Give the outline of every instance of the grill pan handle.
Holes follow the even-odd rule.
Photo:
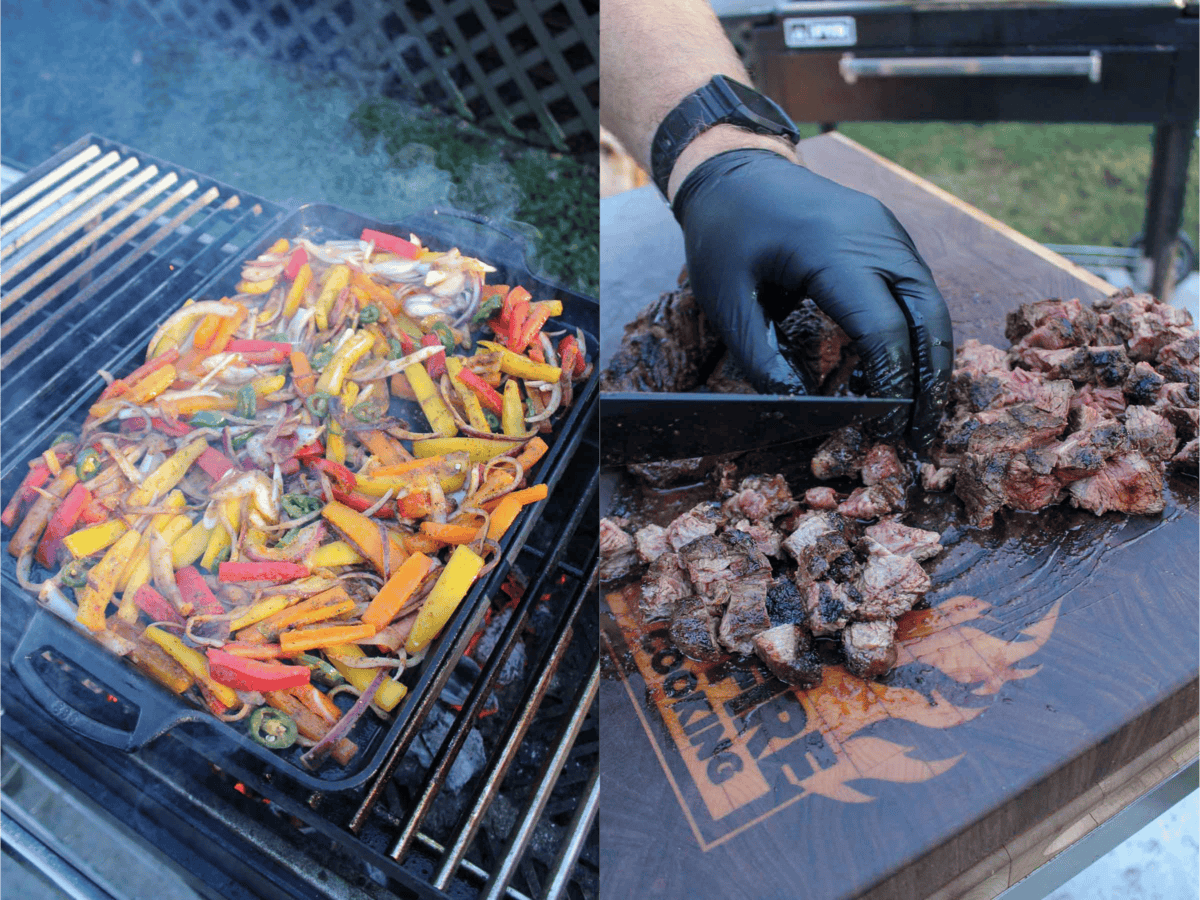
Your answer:
[[[138,749],[179,722],[201,717],[154,685],[148,685],[146,676],[85,637],[47,610],[39,608],[32,618],[13,656],[12,665],[20,682],[30,694],[50,715],[77,733],[108,746],[127,751]],[[75,707],[52,688],[35,667],[35,661],[45,648],[79,668],[92,682],[98,682],[138,707],[136,723],[131,731],[101,722]]]

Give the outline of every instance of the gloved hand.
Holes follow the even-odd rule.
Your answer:
[[[929,271],[903,227],[883,204],[871,197],[836,184],[769,150],[747,149],[722,153],[705,160],[685,178],[672,204],[683,230],[691,286],[699,303],[758,391],[765,393],[809,393],[813,387],[781,354],[773,318],[780,319],[808,296],[855,341],[872,396],[915,398],[912,410],[900,410],[877,423],[877,434],[886,441],[906,433],[912,447],[924,451],[932,442],[947,396],[953,360],[953,340],[949,313]]]

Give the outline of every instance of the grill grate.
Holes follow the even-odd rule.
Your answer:
[[[78,792],[97,799],[152,847],[171,847],[172,856],[225,896],[596,897],[598,851],[595,818],[598,787],[596,567],[598,554],[597,402],[594,377],[578,398],[580,422],[544,477],[553,494],[516,557],[505,562],[527,587],[490,652],[438,752],[412,788],[402,788],[398,774],[425,715],[410,715],[381,769],[363,789],[317,793],[253,758],[232,755],[210,764],[212,739],[202,723],[184,723],[133,753],[69,738],[15,677],[1,680],[6,736]],[[3,465],[4,497],[14,489],[24,462],[100,388],[100,380],[80,382],[80,373],[104,364],[118,371],[132,364],[163,317],[189,296],[203,296],[209,283],[284,217],[285,209],[104,139],[88,136],[45,163],[0,197],[0,251],[3,255],[4,419],[38,427],[8,429]],[[482,770],[453,798],[445,777],[475,727],[488,733],[492,746]],[[11,659],[32,614],[5,567],[1,624],[3,659]],[[522,679],[504,689],[514,699],[483,729],[478,715],[501,690],[498,679],[507,657],[522,643],[532,661]],[[147,186],[169,178],[157,197],[137,202]],[[534,766],[522,749],[541,747],[542,761]],[[420,700],[430,707],[443,702],[430,690]],[[88,672],[75,675],[87,689]]]
[[[149,15],[161,26],[202,34],[279,59],[335,67],[345,60],[356,72],[377,76],[387,92],[451,109],[463,117],[499,127],[515,138],[552,144],[560,149],[595,150],[599,140],[598,3],[593,0],[426,0],[420,3],[388,3],[383,0],[343,0],[339,3],[286,0],[254,5],[238,0],[117,0],[120,5]]]

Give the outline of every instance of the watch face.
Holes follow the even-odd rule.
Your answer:
[[[759,119],[764,126],[768,126],[774,131],[795,132],[795,126],[779,106],[767,97],[738,82],[723,76],[715,76],[712,82],[719,83],[742,108],[745,113],[752,118]]]

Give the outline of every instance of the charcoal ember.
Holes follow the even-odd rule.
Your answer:
[[[599,577],[601,581],[615,581],[630,575],[638,566],[640,562],[636,550],[633,536],[623,529],[626,520],[606,517],[600,520],[599,548],[600,552]]]
[[[1072,409],[1083,406],[1089,406],[1106,415],[1114,417],[1118,417],[1124,412],[1126,405],[1124,393],[1120,387],[1104,388],[1089,384],[1082,387],[1070,400],[1070,405]]]
[[[908,474],[897,453],[895,447],[889,444],[881,443],[873,445],[869,448],[863,458],[861,469],[861,478],[864,484],[869,486],[881,483],[888,480],[900,481],[907,480]]]
[[[1111,511],[1133,514],[1154,514],[1164,510],[1162,466],[1158,464],[1151,464],[1136,451],[1111,458],[1094,476],[1073,482],[1068,489],[1072,505],[1092,511],[1098,515]]]
[[[1094,379],[1096,375],[1091,354],[1087,347],[1069,347],[1056,350],[1047,350],[1039,348],[1025,348],[1018,352],[1014,352],[1015,359],[1034,372],[1042,373],[1050,379],[1067,379],[1076,384],[1088,383]]]
[[[754,650],[773,675],[785,683],[804,688],[814,687],[822,681],[822,666],[820,658],[813,649],[810,637],[798,624],[781,624],[755,635],[753,640]]]
[[[800,624],[805,622],[807,614],[804,598],[795,584],[790,579],[780,578],[768,589],[766,603],[768,616],[773,626],[783,624]]]
[[[852,623],[842,633],[842,648],[845,655],[848,669],[857,676],[864,679],[877,678],[887,674],[896,663],[897,655],[894,639],[897,625],[893,620],[886,620]]]
[[[734,532],[718,535],[705,535],[681,548],[679,556],[696,593],[708,602],[711,608],[717,608],[727,603],[734,586],[753,588],[761,586],[764,597],[772,582],[771,564],[766,557],[755,550],[750,537]]]
[[[831,533],[841,535],[844,519],[838,514],[825,511],[813,511],[801,515],[795,521],[793,531],[783,542],[783,547],[798,562],[802,562],[804,550],[823,536]]]
[[[754,650],[753,641],[756,634],[771,627],[766,604],[770,583],[750,582],[739,580],[732,584],[728,601],[718,629],[718,642],[731,651],[741,655],[750,655]]]
[[[1172,423],[1149,407],[1143,406],[1132,406],[1127,409],[1124,428],[1128,438],[1128,444],[1150,462],[1169,459],[1175,454],[1178,448],[1178,440],[1175,428]]]
[[[830,393],[837,373],[843,369],[848,356],[852,356],[852,343],[848,335],[810,300],[806,299],[781,322],[779,328],[786,343],[802,357],[811,373],[820,385],[821,393]]]
[[[1166,381],[1150,364],[1144,361],[1140,361],[1134,365],[1126,379],[1123,388],[1126,399],[1129,404],[1151,405],[1157,400],[1158,392]]]
[[[769,557],[780,557],[782,550],[782,534],[769,524],[742,519],[730,525],[730,530],[744,533],[749,535],[753,542],[755,549]]]
[[[667,535],[667,530],[663,527],[655,524],[651,524],[639,529],[634,535],[635,546],[640,560],[644,563],[651,563],[664,553],[672,550]]]
[[[1200,442],[1197,438],[1193,438],[1184,445],[1169,461],[1172,466],[1186,472],[1197,473],[1200,462]]]
[[[956,470],[953,466],[946,466],[940,467],[933,463],[923,463],[920,468],[920,479],[923,490],[930,492],[942,492],[949,491],[954,485]]]
[[[861,487],[854,490],[846,500],[839,504],[837,510],[839,514],[848,519],[871,520],[890,513],[903,506],[904,496],[903,489],[892,480],[882,483]]]
[[[1092,346],[1087,348],[1091,368],[1094,374],[1094,381],[1103,387],[1110,388],[1122,386],[1131,373],[1134,365],[1122,345]]]
[[[672,616],[669,628],[669,633],[676,648],[690,658],[699,661],[716,661],[727,655],[719,645],[717,635],[717,619],[710,615],[703,599],[696,596],[689,596],[684,598],[677,604]]]
[[[667,552],[662,554],[651,563],[642,581],[639,606],[644,621],[669,618],[680,600],[695,593],[692,585],[677,553]]]
[[[786,480],[781,474],[769,477],[755,475],[743,479],[735,493],[722,504],[725,514],[732,518],[746,518],[755,522],[764,522],[774,520],[795,510],[798,505],[794,499]]]
[[[691,291],[687,288],[665,294],[642,310],[632,322],[625,326],[623,339],[601,377],[601,388],[607,391],[689,391],[699,386],[702,373],[710,370],[722,348],[716,333],[708,324]]]
[[[704,382],[703,390],[710,393],[755,394],[756,390],[744,372],[738,365],[730,353],[724,353],[711,373]]]
[[[1050,350],[1081,345],[1093,342],[1100,315],[1095,309],[1085,306],[1077,299],[1063,301],[1056,298],[1023,305],[1007,315],[1005,335],[1012,343],[1027,347],[1037,347]]]
[[[841,532],[831,531],[821,535],[801,548],[795,556],[798,566],[795,577],[797,585],[803,588],[812,581],[827,580],[848,581],[856,575],[861,566],[849,543]]]
[[[1011,453],[968,453],[963,456],[957,471],[955,483],[955,493],[963,501],[969,521],[982,527],[991,527],[995,514],[1001,510],[1004,504],[1005,490],[1004,482]]]
[[[835,510],[840,501],[837,493],[833,488],[823,486],[808,489],[804,496],[804,504],[812,510]]]
[[[857,476],[861,463],[861,457],[865,444],[864,435],[858,428],[851,426],[835,432],[820,445],[811,462],[811,473],[820,481]]]
[[[843,630],[857,615],[862,599],[858,589],[852,584],[827,581],[818,581],[808,584],[804,589],[806,622],[812,634],[818,636],[833,636]]]
[[[1167,382],[1196,383],[1198,378],[1198,335],[1194,332],[1189,336],[1180,338],[1164,346],[1158,353],[1155,367],[1157,371]]]
[[[930,588],[931,582],[928,574],[913,557],[895,554],[870,556],[854,585],[861,597],[855,615],[856,619],[864,621],[897,617],[912,608]]]
[[[918,561],[928,560],[939,554],[942,550],[940,533],[904,525],[895,518],[886,518],[868,527],[864,531],[861,544],[869,556],[885,556],[891,554],[908,556]]]
[[[725,523],[725,516],[720,503],[713,501],[706,501],[698,504],[674,520],[667,526],[665,536],[667,541],[673,549],[678,550],[700,537],[713,534]]]

